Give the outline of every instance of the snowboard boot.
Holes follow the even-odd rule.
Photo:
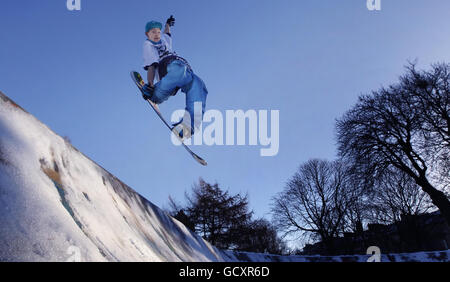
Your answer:
[[[150,84],[145,84],[142,88],[143,92],[142,95],[145,100],[151,100],[151,98],[153,95],[154,90],[154,86],[148,85]]]

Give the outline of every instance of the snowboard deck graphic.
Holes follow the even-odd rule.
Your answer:
[[[153,103],[151,100],[147,99],[146,100],[169,130],[179,139],[182,144],[182,145],[195,160],[202,165],[206,166],[207,162],[192,151],[188,146],[183,143],[180,137],[172,132],[173,128],[167,122],[162,115],[157,104]],[[143,93],[143,89],[142,88],[145,84],[144,80],[143,80],[141,75],[137,72],[132,70],[131,75],[131,76],[133,80],[141,92],[142,93]]]

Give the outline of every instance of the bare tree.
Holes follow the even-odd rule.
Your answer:
[[[332,239],[337,237],[342,233],[346,211],[350,203],[347,191],[348,189],[347,183],[348,177],[347,171],[345,167],[342,163],[314,159],[303,164],[288,183],[283,191],[276,195],[273,199],[272,211],[275,225],[287,235],[299,232],[311,232],[323,241],[329,253],[333,253]]]
[[[380,180],[378,185],[371,198],[371,209],[373,212],[373,220],[376,222],[380,222],[386,224],[391,224],[401,221],[402,217],[408,216],[419,215],[425,213],[431,209],[431,203],[429,197],[414,181],[414,180],[405,173],[397,170],[391,170]]]
[[[450,202],[445,193],[437,188],[438,183],[434,181],[433,173],[440,170],[436,168],[436,155],[444,156],[449,154],[445,146],[440,146],[441,150],[432,152],[429,140],[436,140],[437,136],[445,136],[445,129],[443,134],[436,133],[430,134],[432,127],[422,116],[431,105],[421,103],[413,91],[415,89],[419,92],[429,84],[417,81],[416,88],[412,88],[412,84],[401,83],[392,85],[374,92],[370,95],[362,95],[356,105],[337,121],[337,127],[338,143],[340,156],[354,167],[359,168],[371,173],[377,178],[383,177],[388,168],[394,167],[404,172],[416,182],[430,197],[433,203],[440,211],[449,224],[450,222]],[[442,83],[444,87],[435,94],[441,96],[445,102],[448,98],[448,77],[446,72],[436,72],[441,74]],[[449,111],[448,105],[444,105],[443,113]],[[442,161],[448,163],[448,159],[438,158]],[[437,104],[445,103],[437,99]],[[447,178],[448,174],[439,176]],[[440,117],[446,119],[445,114]]]
[[[420,120],[423,121],[424,128],[425,136],[429,138],[427,144],[439,150],[441,146],[450,147],[450,64],[446,63],[441,63],[432,65],[432,70],[428,71],[421,71],[417,70],[414,63],[410,63],[407,67],[407,73],[400,78],[401,84],[404,89],[413,95],[421,112]]]
[[[437,182],[439,182],[445,191],[450,185],[450,86],[450,64],[443,63],[433,64],[431,71],[421,71],[417,70],[414,63],[410,63],[407,67],[407,73],[400,78],[401,84],[404,89],[414,97],[415,103],[420,113],[418,117],[421,121],[422,127],[423,141],[422,148],[428,159],[432,161],[438,176]]]
[[[363,166],[355,168],[348,165],[346,165],[347,173],[349,175],[347,179],[347,189],[346,196],[348,199],[348,206],[345,218],[345,231],[350,231],[361,237],[364,230],[364,226],[370,219],[370,204],[374,186],[374,181],[373,176],[362,170]],[[340,160],[341,164],[345,162],[345,160]]]
[[[378,182],[377,187],[373,194],[371,206],[369,210],[373,212],[373,222],[387,224],[396,226],[395,232],[397,233],[402,244],[397,244],[401,251],[415,251],[422,250],[423,241],[426,235],[429,230],[424,230],[424,226],[420,219],[420,215],[427,213],[433,207],[429,197],[415,182],[410,176],[403,172],[396,169],[392,169]],[[427,226],[428,229],[433,227]]]
[[[370,217],[370,209],[369,211],[370,205],[367,203],[371,200],[361,191],[361,193],[358,193],[359,197],[352,195],[353,201],[349,201],[348,207],[346,212],[345,221],[345,225],[343,231],[349,231],[361,236],[364,230],[364,226]],[[355,190],[348,190],[355,192]]]

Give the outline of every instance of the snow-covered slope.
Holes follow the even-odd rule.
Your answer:
[[[190,231],[182,224],[169,216],[77,150],[67,142],[0,92],[0,261],[62,261],[71,260],[94,261],[223,261],[221,252]]]

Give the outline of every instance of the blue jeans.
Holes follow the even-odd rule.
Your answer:
[[[151,99],[154,103],[159,104],[165,101],[170,97],[174,90],[178,87],[186,94],[186,106],[185,110],[189,113],[191,120],[191,128],[193,134],[194,128],[194,105],[197,101],[202,103],[202,110],[201,117],[202,119],[205,111],[206,101],[208,92],[204,82],[203,82],[201,78],[196,75],[180,60],[175,60],[167,66],[167,73],[159,82],[155,84],[153,95]]]

